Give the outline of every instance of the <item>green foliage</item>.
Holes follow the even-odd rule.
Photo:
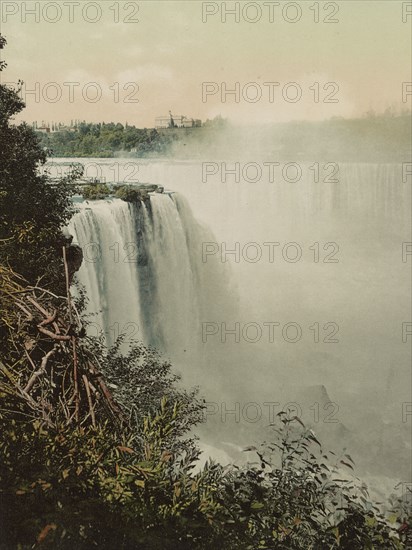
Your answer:
[[[137,156],[144,156],[150,153],[160,154],[166,152],[166,142],[155,129],[139,129],[133,126],[126,126],[114,123],[99,123],[95,124],[83,122],[78,125],[74,131],[62,130],[49,134],[37,133],[42,145],[52,151],[55,156],[65,157],[69,156],[82,157],[88,156],[97,157],[111,157],[118,151],[129,152],[135,148]]]
[[[4,37],[0,35],[0,50],[2,50],[5,46],[7,42],[5,38]],[[4,69],[6,67],[6,63],[2,60],[0,60],[0,71]]]
[[[94,200],[103,199],[110,195],[111,192],[107,185],[98,183],[86,186],[82,189],[82,194],[84,199],[89,200]]]
[[[171,363],[163,360],[158,351],[152,348],[148,348],[140,342],[135,342],[126,354],[121,351],[122,341],[120,337],[116,343],[105,356],[101,356],[101,349],[97,346],[94,353],[100,357],[98,362],[104,365],[104,373],[116,400],[128,416],[128,423],[134,433],[139,434],[143,428],[145,420],[148,416],[156,415],[159,408],[159,404],[165,400],[164,409],[171,407],[170,412],[174,414],[174,423],[173,438],[167,437],[163,434],[163,447],[174,453],[180,453],[184,451],[193,450],[195,441],[192,437],[184,441],[181,438],[190,433],[193,427],[200,423],[204,417],[204,402],[198,398],[198,388],[187,390],[181,385],[180,376],[173,372]],[[179,403],[179,414],[176,415],[173,408],[175,403]]]
[[[143,188],[137,188],[127,185],[122,185],[117,188],[115,194],[116,197],[128,202],[138,202],[142,201],[149,200],[149,195],[147,190]]]
[[[337,548],[360,550],[370,548],[386,550],[402,548],[395,530],[389,527],[377,509],[369,500],[366,488],[346,470],[353,470],[352,460],[348,454],[338,458],[334,453],[324,451],[313,432],[305,428],[299,419],[280,413],[278,425],[274,426],[271,440],[258,448],[251,447],[247,450],[255,450],[259,461],[244,468],[233,468],[222,480],[224,489],[221,494],[222,509],[219,517],[226,517],[226,526],[222,536],[228,537],[227,548],[274,549],[299,549]]]
[[[224,468],[209,461],[201,471],[193,472],[197,457],[196,449],[176,454],[165,447],[165,442],[179,436],[178,421],[185,405],[162,399],[156,413],[147,416],[139,433],[113,431],[105,422],[93,427],[72,429],[63,424],[52,430],[45,429],[40,422],[22,423],[13,422],[1,430],[0,447],[4,460],[0,467],[1,493],[4,513],[3,522],[5,539],[11,548],[19,544],[28,549],[51,525],[45,537],[57,549],[100,547],[109,549],[113,547],[132,548],[140,544],[145,548],[205,548],[293,550],[324,549],[362,550],[367,549],[386,550],[407,548],[378,513],[360,502],[361,492],[350,486],[353,481],[337,477],[344,475],[309,455],[302,460],[302,451],[317,445],[304,429],[291,444],[291,419],[278,428],[278,434],[283,444],[274,452],[269,444],[257,452],[258,462],[239,468]],[[272,464],[279,459],[280,466]]]

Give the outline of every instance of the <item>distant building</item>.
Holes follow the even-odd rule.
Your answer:
[[[78,128],[70,126],[58,126],[60,127],[56,127],[56,132],[66,131],[71,132],[76,132]]]
[[[60,123],[54,122],[50,123],[42,120],[40,125],[35,121],[32,125],[32,127],[35,131],[48,134],[51,133],[62,132],[60,131],[76,132],[77,130],[78,121],[72,122],[71,121],[71,125],[66,125],[65,123],[59,122]]]
[[[169,110],[169,116],[160,116],[155,119],[155,129],[180,128],[188,128],[201,127],[202,123],[200,119],[195,119],[187,117],[184,115],[173,115]]]

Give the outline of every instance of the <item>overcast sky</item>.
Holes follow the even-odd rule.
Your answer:
[[[156,116],[167,115],[168,111],[204,120],[220,114],[238,123],[271,122],[298,119],[321,119],[337,116],[354,117],[373,109],[379,112],[390,106],[398,109],[411,107],[411,94],[402,103],[402,83],[411,81],[411,43],[412,3],[398,1],[282,2],[226,2],[226,7],[238,9],[238,15],[224,14],[224,2],[179,1],[101,2],[16,2],[3,0],[0,29],[9,42],[3,55],[9,67],[2,75],[2,81],[15,82],[19,78],[25,81],[27,106],[22,117],[26,120],[69,121],[76,118],[91,121],[125,121],[140,126],[152,127]],[[237,90],[236,94],[221,95],[225,87]],[[36,16],[24,11],[37,10]]]

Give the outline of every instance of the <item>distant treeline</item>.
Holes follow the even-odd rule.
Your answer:
[[[119,123],[90,123],[82,122],[74,129],[66,129],[48,134],[37,132],[41,139],[41,145],[52,150],[53,156],[70,157],[112,157],[114,153],[122,151],[129,152],[134,148],[142,157],[149,152],[152,153],[163,154],[167,141],[163,139],[155,129],[140,129],[130,125],[125,126]]]
[[[207,120],[204,124],[204,128],[188,129],[182,128],[161,130],[143,128],[138,128],[132,125],[125,125],[118,123],[93,123],[81,122],[74,127],[49,133],[37,132],[42,147],[51,150],[54,157],[110,157],[117,156],[122,153],[140,157],[151,156],[165,156],[173,150],[173,144],[182,140],[190,141],[190,134],[197,130],[206,131],[222,128],[225,123],[221,117],[217,117],[211,121]]]
[[[364,161],[405,161],[410,157],[411,143],[411,123],[410,114],[395,115],[388,112],[380,115],[370,114],[358,119],[345,119],[337,117],[324,121],[313,122],[299,121],[285,123],[237,127],[220,117],[207,121],[201,128],[156,130],[115,123],[80,123],[75,130],[64,130],[48,134],[38,132],[42,147],[51,149],[55,157],[110,157],[124,155],[140,157],[157,157],[172,156],[177,158],[228,159],[245,158],[245,155],[252,159],[262,157],[273,159]]]

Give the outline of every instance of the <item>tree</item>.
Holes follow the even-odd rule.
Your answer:
[[[0,84],[0,225],[0,262],[10,267],[34,283],[39,277],[43,279],[43,286],[54,284],[54,289],[58,288],[56,278],[61,273],[62,257],[61,249],[65,241],[60,231],[72,215],[71,200],[72,188],[70,184],[78,174],[73,174],[52,187],[47,175],[39,175],[39,168],[47,162],[47,150],[42,149],[33,130],[25,124],[13,125],[13,117],[26,106],[19,96],[22,83],[19,81],[19,90],[14,90]],[[0,34],[0,49],[4,48],[6,41]],[[0,71],[4,70],[6,64],[1,62]]]

